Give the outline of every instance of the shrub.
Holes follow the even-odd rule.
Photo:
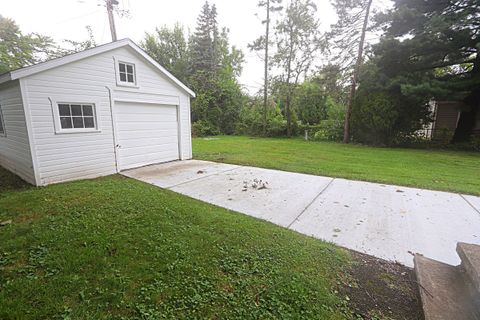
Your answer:
[[[475,151],[480,152],[480,135],[474,135],[470,138],[472,139],[468,142],[452,144],[449,145],[459,150],[472,151]]]
[[[387,93],[371,93],[359,96],[356,100],[352,114],[351,122],[354,133],[355,140],[364,143],[379,145],[390,144],[394,134],[393,130],[398,114],[394,101]]]
[[[202,137],[207,136],[218,135],[220,134],[220,130],[216,127],[207,121],[205,120],[198,120],[192,124],[192,135],[195,137]]]
[[[307,80],[299,85],[295,92],[296,92],[295,96],[293,97],[292,106],[296,113],[298,119],[305,124],[318,124],[321,120],[325,120],[327,118],[326,95],[321,85],[314,81]]]
[[[422,128],[429,120],[429,115],[428,106],[416,100],[409,99],[401,94],[396,94],[385,91],[378,91],[368,92],[364,90],[357,95],[351,117],[352,136],[355,141],[368,144],[379,145],[392,145],[401,144],[412,139],[418,130]]]
[[[244,107],[240,115],[240,118],[236,126],[235,134],[254,135],[263,135],[263,119],[262,108],[260,105],[255,104]],[[270,107],[267,111],[267,119],[266,136],[282,136],[286,134],[286,122],[279,108],[275,106],[276,107]]]
[[[287,128],[287,121],[286,121],[278,108],[276,108],[267,113],[267,136],[282,136],[286,134]]]
[[[331,119],[333,120],[324,120],[320,122],[319,129],[314,136],[314,140],[340,141],[342,140],[343,136],[344,122],[341,120]]]
[[[314,136],[314,140],[341,141],[343,137],[345,109],[343,105],[337,103],[331,98],[327,96],[326,103],[327,115],[328,119],[320,122]]]

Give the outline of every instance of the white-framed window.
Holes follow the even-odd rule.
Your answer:
[[[57,103],[60,123],[60,127],[62,130],[77,129],[96,129],[95,107],[94,104],[85,104],[63,103]]]
[[[125,84],[132,85],[136,85],[135,65],[133,63],[129,63],[121,61],[119,61],[118,64],[118,75],[120,83]]]
[[[84,102],[72,100],[68,97],[56,96],[58,97],[49,97],[52,109],[54,121],[54,130],[56,134],[99,132],[101,131],[99,120],[98,102]]]
[[[5,124],[3,115],[2,111],[2,107],[0,104],[0,137],[5,137],[6,135]]]

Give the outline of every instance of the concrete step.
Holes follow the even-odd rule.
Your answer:
[[[425,318],[427,320],[480,320],[480,306],[478,296],[470,283],[466,273],[462,266],[453,266],[433,260],[417,254],[414,258],[415,272],[420,292]]]
[[[480,247],[479,245],[463,243],[457,243],[457,252],[462,262],[462,266],[465,270],[469,279],[473,285],[476,291],[480,293]]]

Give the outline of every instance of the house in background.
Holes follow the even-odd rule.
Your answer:
[[[428,138],[435,140],[439,140],[450,141],[453,136],[457,126],[463,104],[459,101],[432,101],[430,104],[431,111],[433,115],[433,122],[425,129],[421,132]],[[477,114],[476,124],[473,130],[473,134],[480,135],[480,113]]]
[[[128,38],[77,53],[0,75],[0,165],[13,172],[34,185],[40,185],[107,175],[131,168],[157,163],[192,158],[190,115],[190,98],[195,96],[193,92],[156,62]]]

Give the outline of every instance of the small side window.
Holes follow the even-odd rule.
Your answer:
[[[130,63],[123,62],[119,62],[118,67],[119,65],[119,78],[120,82],[126,83],[129,84],[135,84],[135,65]]]
[[[2,111],[2,107],[0,104],[0,136],[6,136],[5,125],[4,119]]]

